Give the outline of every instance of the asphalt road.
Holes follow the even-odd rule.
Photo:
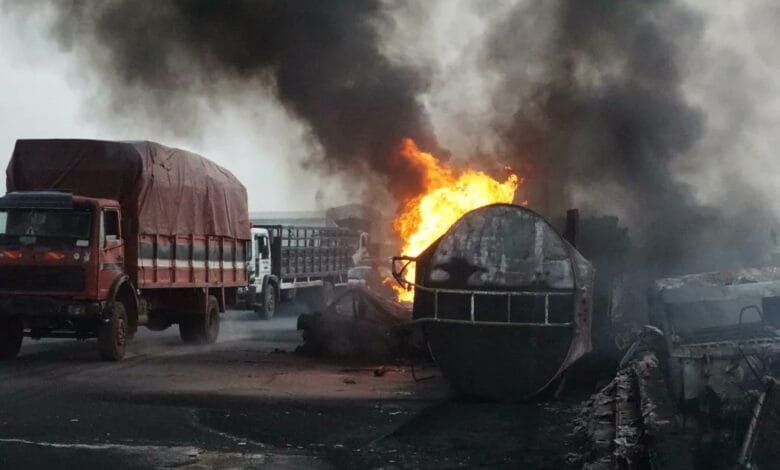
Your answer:
[[[95,341],[26,341],[17,360],[0,363],[0,468],[306,468],[310,470],[332,468],[579,468],[573,431],[577,406],[562,403],[491,404],[456,397],[431,365],[417,371],[418,376],[432,377],[417,383],[407,366],[312,358],[293,353],[300,340],[294,314],[261,322],[250,312],[229,312],[224,316],[218,343],[207,347],[184,346],[175,327],[162,332],[141,331],[133,341],[126,359],[118,363],[100,362]],[[381,365],[386,374],[374,374]]]

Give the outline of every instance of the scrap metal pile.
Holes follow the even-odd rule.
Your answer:
[[[406,323],[411,317],[411,310],[402,304],[389,299],[366,287],[350,287],[320,312],[300,315],[298,322],[298,329],[303,331],[304,344],[299,348],[299,352],[332,357],[351,357],[395,361],[407,358],[413,351],[411,336]]]
[[[780,404],[775,387],[778,370],[780,311],[780,271],[777,267],[697,274],[656,280],[649,296],[651,324],[629,349],[614,380],[587,403],[587,432],[596,450],[586,468],[674,468],[776,468],[778,460],[776,442],[780,420]]]
[[[657,356],[652,351],[643,350],[634,357],[624,362],[612,381],[585,403],[585,431],[593,446],[593,451],[584,468],[593,470],[646,468],[648,463],[654,468],[693,469],[693,460],[684,437],[684,432],[677,418],[677,409],[667,392],[664,378]]]

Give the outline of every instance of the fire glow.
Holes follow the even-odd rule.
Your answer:
[[[440,237],[459,219],[465,214],[477,208],[496,203],[512,203],[517,189],[522,180],[511,170],[505,181],[501,182],[480,171],[469,168],[459,171],[438,160],[433,154],[421,151],[412,139],[404,139],[399,155],[421,171],[424,188],[421,194],[405,202],[399,214],[393,222],[393,228],[403,242],[402,255],[413,257],[420,255],[432,243]],[[412,301],[414,297],[413,289],[407,290],[394,285],[399,301]],[[415,268],[412,262],[404,273],[404,279],[414,283]]]

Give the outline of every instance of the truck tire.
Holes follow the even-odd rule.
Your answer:
[[[7,360],[15,358],[20,350],[23,338],[23,325],[21,321],[18,317],[11,317],[0,320],[0,360]]]
[[[208,296],[207,312],[203,314],[190,315],[180,321],[179,326],[180,336],[183,342],[187,344],[212,344],[216,342],[219,334],[219,304],[215,296]]]
[[[109,361],[118,361],[124,358],[128,337],[128,321],[125,306],[120,302],[113,302],[109,319],[107,322],[103,322],[100,326],[98,334],[98,342],[100,355],[102,359]]]
[[[257,312],[259,316],[263,319],[267,320],[272,319],[274,315],[276,310],[277,298],[277,293],[276,288],[274,284],[268,283],[267,287],[263,294],[263,301],[262,306]]]

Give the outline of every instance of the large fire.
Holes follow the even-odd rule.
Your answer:
[[[405,139],[402,143],[400,155],[419,170],[423,176],[424,191],[419,195],[407,201],[393,223],[393,227],[403,242],[402,255],[416,257],[432,243],[440,237],[463,215],[475,209],[494,203],[512,203],[516,190],[521,181],[512,171],[503,183],[494,179],[482,172],[469,168],[459,171],[440,161],[431,153],[420,151],[413,140]],[[396,290],[400,301],[412,301],[414,296],[413,290],[408,290],[398,287]],[[404,279],[414,282],[415,268],[411,263],[404,273]]]

